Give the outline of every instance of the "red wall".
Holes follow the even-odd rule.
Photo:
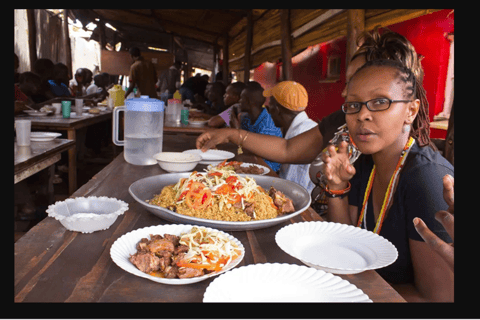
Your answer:
[[[454,16],[453,11],[447,18],[447,15],[453,10],[449,9],[445,9],[440,11],[414,19],[389,26],[390,29],[403,35],[413,44],[418,54],[423,55],[422,66],[425,72],[424,81],[424,87],[426,91],[430,107],[430,120],[433,121],[433,116],[439,113],[443,110],[443,106],[445,94],[445,84],[448,66],[450,51],[450,42],[446,39],[445,34],[454,32]]]
[[[346,37],[310,47],[298,55],[292,58],[293,74],[293,80],[302,84],[307,90],[309,97],[309,106],[306,111],[310,118],[318,120],[339,109],[344,100],[340,95],[345,85],[345,67]],[[445,33],[454,33],[454,16],[451,9],[446,9],[434,13],[389,26],[388,28],[403,35],[411,41],[418,53],[426,57],[421,61],[425,72],[424,85],[429,103],[430,120],[443,109],[445,82],[448,67],[449,51],[449,42],[445,37]],[[254,78],[266,88],[273,86],[280,78],[280,71],[281,63],[273,64],[265,63],[255,69]],[[321,83],[320,80],[326,78],[328,56],[339,55],[342,61],[340,81],[334,83]],[[431,137],[436,138],[445,138],[446,131],[432,130]]]

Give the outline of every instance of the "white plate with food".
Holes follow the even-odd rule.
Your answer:
[[[241,242],[227,233],[214,229],[191,225],[158,225],[134,230],[118,238],[113,244],[110,251],[111,258],[119,267],[132,274],[160,283],[174,285],[184,285],[199,282],[223,273],[233,268],[241,262],[245,254],[245,250]]]
[[[233,170],[237,173],[246,174],[252,174],[265,175],[271,172],[269,168],[258,164],[241,162],[235,161],[231,161],[229,162],[225,161],[217,165],[208,165],[207,168],[209,170],[213,170],[225,168],[229,168]]]
[[[386,239],[372,232],[350,225],[331,222],[311,221],[291,224],[280,229],[275,236],[276,243],[285,252],[301,261],[308,266],[337,274],[353,274],[388,266],[397,260],[398,254],[396,247]]]
[[[292,264],[266,263],[243,266],[225,273],[212,281],[207,288],[204,294],[203,302],[328,302],[373,302],[370,298],[360,289],[346,280],[321,270]]]
[[[129,192],[136,201],[153,214],[161,218],[172,222],[193,224],[234,231],[245,230],[252,230],[269,227],[286,221],[306,210],[312,201],[309,192],[303,187],[292,181],[266,175],[237,175],[230,171],[234,175],[228,176],[218,176],[214,171],[210,177],[197,172],[165,174],[143,178],[130,185]]]
[[[30,139],[32,141],[51,141],[61,136],[61,133],[49,132],[31,132]]]
[[[215,165],[220,163],[224,160],[233,158],[235,155],[234,153],[222,150],[215,150],[211,149],[206,151],[207,152],[203,152],[199,149],[189,149],[182,152],[196,154],[201,156],[203,160],[198,163],[203,164],[211,164]]]
[[[29,110],[25,110],[23,111],[29,115],[29,116],[38,117],[44,117],[54,113],[53,111],[45,111]]]

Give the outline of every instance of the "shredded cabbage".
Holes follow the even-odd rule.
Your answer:
[[[183,202],[185,198],[181,195],[185,195],[189,190],[190,185],[194,182],[200,182],[211,191],[213,196],[219,201],[219,209],[222,210],[223,206],[231,207],[231,201],[240,195],[242,203],[242,209],[245,208],[243,201],[245,199],[250,199],[254,194],[259,192],[258,186],[253,178],[246,176],[247,177],[242,177],[236,174],[232,167],[226,166],[226,167],[211,169],[204,173],[192,172],[188,178],[182,178],[172,189],[177,192],[175,196],[177,205]],[[223,185],[227,184],[226,179],[233,176],[237,179],[233,184],[237,187],[228,195],[215,193]],[[221,175],[208,175],[213,173],[221,173]]]
[[[205,229],[207,228],[199,227],[193,227],[191,231],[180,236],[180,243],[189,247],[189,249],[183,259],[189,262],[216,264],[222,259],[226,263],[220,263],[220,267],[223,267],[227,265],[235,258],[239,256],[241,251],[237,245],[222,234],[218,232],[210,232]]]

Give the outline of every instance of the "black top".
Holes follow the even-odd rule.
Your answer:
[[[409,153],[399,177],[398,185],[392,200],[392,205],[386,215],[381,230],[380,235],[394,244],[398,251],[398,259],[389,266],[376,270],[385,280],[391,283],[413,283],[413,269],[409,246],[409,239],[424,241],[413,226],[413,218],[420,217],[436,235],[449,244],[452,240],[441,224],[435,218],[435,213],[441,210],[447,210],[448,206],[443,198],[443,176],[447,174],[454,176],[453,166],[437,152],[433,151],[430,147],[420,147],[415,143]],[[350,181],[352,186],[349,196],[349,204],[357,206],[360,213],[368,181],[373,165],[372,155],[361,155],[354,165],[356,169],[356,174]],[[373,231],[375,225],[372,198],[370,194],[366,216],[367,230]]]

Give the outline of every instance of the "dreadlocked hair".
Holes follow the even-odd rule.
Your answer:
[[[423,81],[424,73],[421,65],[421,61],[423,57],[416,53],[415,49],[409,40],[403,36],[384,27],[382,35],[379,31],[380,26],[376,26],[372,33],[367,32],[361,33],[357,39],[357,45],[360,46],[356,53],[351,59],[351,61],[360,55],[364,55],[366,61],[387,60],[395,61],[398,63],[397,67],[403,67],[404,71],[398,72],[406,72],[413,75],[414,81],[412,85],[415,99],[419,99],[421,106],[417,115],[412,125],[412,129],[410,135],[416,139],[420,146],[424,146],[428,145],[437,151],[436,146],[430,141],[429,106],[426,96],[426,92],[423,86]],[[408,75],[405,81],[411,81]]]
[[[428,103],[426,103],[426,96],[423,87],[416,77],[412,70],[408,68],[400,62],[393,60],[381,59],[379,60],[371,60],[366,63],[355,72],[356,75],[361,70],[362,70],[371,66],[388,66],[396,69],[397,73],[396,78],[402,81],[405,85],[405,95],[407,99],[419,99],[420,105],[417,115],[412,124],[412,130],[410,130],[410,135],[417,140],[419,146],[423,147],[428,145],[437,151],[437,149],[430,139],[430,134],[428,110]]]

